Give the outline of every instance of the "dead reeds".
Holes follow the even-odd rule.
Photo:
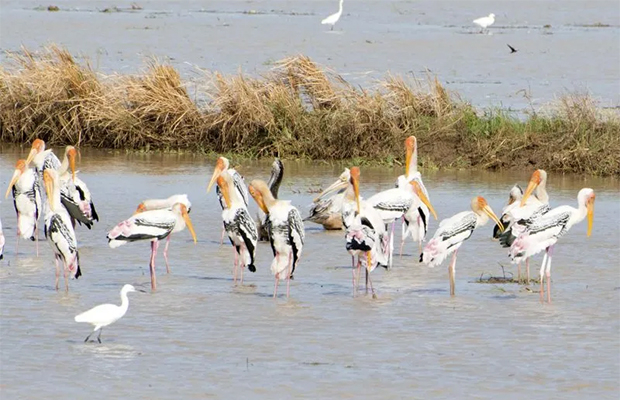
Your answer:
[[[620,120],[617,113],[603,116],[589,96],[565,96],[553,107],[518,118],[500,110],[477,110],[448,92],[435,77],[427,77],[426,81],[409,80],[389,75],[373,87],[364,89],[352,86],[338,75],[319,66],[305,56],[291,57],[276,63],[272,70],[259,77],[251,77],[242,73],[230,76],[205,71],[204,79],[188,88],[174,68],[151,59],[143,73],[132,76],[104,76],[95,72],[87,62],[78,62],[65,50],[53,46],[37,56],[27,51],[11,55],[11,64],[0,68],[0,141],[25,143],[39,137],[53,144],[72,144],[109,148],[235,152],[247,156],[273,156],[318,159],[346,159],[388,161],[403,158],[402,142],[409,135],[416,135],[419,141],[421,160],[428,167],[476,168],[495,169],[536,166],[550,170],[605,175],[620,175]]]

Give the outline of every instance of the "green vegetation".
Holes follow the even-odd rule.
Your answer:
[[[200,82],[184,83],[174,68],[152,60],[143,74],[132,76],[103,76],[95,72],[88,63],[78,63],[66,50],[51,46],[44,54],[36,56],[26,51],[11,55],[13,62],[0,68],[0,141],[26,144],[39,137],[50,143],[120,149],[235,153],[253,157],[273,156],[327,160],[355,159],[392,163],[403,158],[403,140],[410,135],[417,135],[421,162],[427,167],[498,169],[523,167],[600,175],[620,175],[620,117],[612,110],[605,116],[588,96],[564,96],[554,105],[540,111],[530,111],[527,118],[519,118],[500,110],[477,110],[449,93],[436,79],[429,78],[426,85],[389,75],[373,89],[362,89],[351,85],[336,74],[320,68],[307,57],[299,56],[275,62],[271,71],[256,79],[241,73],[231,76],[208,72]]]

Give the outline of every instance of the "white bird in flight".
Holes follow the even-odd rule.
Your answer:
[[[491,13],[487,17],[483,17],[473,20],[473,23],[481,27],[482,29],[480,33],[482,33],[484,30],[495,22],[495,14]]]
[[[119,306],[112,304],[105,304],[99,305],[87,311],[75,316],[75,322],[85,322],[95,326],[94,330],[86,338],[83,342],[87,342],[92,334],[99,330],[99,334],[97,338],[98,342],[101,343],[101,339],[100,339],[102,328],[114,323],[125,315],[128,309],[128,301],[127,292],[135,292],[136,290],[133,285],[127,284],[122,287],[120,294],[121,298],[121,305]],[[144,292],[142,289],[138,291]]]
[[[343,10],[343,1],[345,0],[340,0],[339,3],[339,11],[327,17],[321,21],[321,24],[326,25],[331,25],[331,29],[332,31],[335,24],[339,19],[342,14]]]

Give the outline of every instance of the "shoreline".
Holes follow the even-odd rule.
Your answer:
[[[499,170],[543,168],[547,171],[620,177],[620,112],[600,109],[588,95],[565,95],[555,104],[527,112],[523,119],[496,108],[477,109],[446,90],[436,78],[428,77],[425,83],[388,75],[373,88],[354,87],[337,74],[323,69],[304,56],[291,57],[275,63],[273,69],[256,78],[243,74],[225,75],[205,70],[196,81],[184,82],[174,68],[152,60],[143,74],[103,76],[94,71],[87,62],[79,63],[64,49],[51,45],[44,54],[12,53],[13,65],[0,67],[0,142],[16,144],[31,143],[37,136],[54,146],[69,144],[102,149],[114,149],[129,152],[158,152],[210,154],[234,154],[236,158],[256,159],[277,156],[281,158],[391,165],[404,162],[403,140],[411,134],[418,138],[421,168]]]

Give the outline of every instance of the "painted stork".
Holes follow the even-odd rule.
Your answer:
[[[267,185],[274,199],[277,199],[280,185],[282,181],[284,170],[283,163],[277,157],[272,164],[271,174]],[[267,221],[267,217],[263,209],[259,207],[257,218],[257,225],[259,241],[265,241],[269,240],[268,227],[265,225]]]
[[[401,257],[404,244],[407,237],[411,236],[412,240],[419,243],[419,250],[421,253],[422,245],[428,231],[431,212],[425,203],[419,200],[419,195],[418,198],[414,198],[414,203],[405,214],[403,219],[401,241],[400,251]],[[397,180],[396,186],[400,187],[415,180],[426,198],[430,202],[430,197],[426,188],[423,182],[421,174],[418,170],[417,165],[418,156],[417,149],[417,141],[415,136],[409,136],[405,141],[406,156],[405,163],[405,175],[399,176]],[[436,214],[434,213],[435,219],[437,219]]]
[[[510,212],[515,208],[520,207],[520,202],[523,196],[523,191],[521,187],[516,183],[511,189],[509,193],[509,198],[506,206],[503,208],[502,213],[500,220],[502,224],[507,230],[511,220]],[[493,230],[493,239],[499,239],[500,233],[499,225],[495,224]]]
[[[86,226],[90,230],[95,221],[99,220],[92,198],[91,192],[85,183],[76,175],[75,162],[77,151],[73,146],[66,146],[63,160],[58,170],[61,183],[61,201],[71,217],[73,226],[75,227],[75,221]]]
[[[587,234],[588,238],[592,232],[595,194],[592,188],[584,188],[579,191],[577,198],[578,207],[576,208],[566,205],[557,207],[534,219],[518,237],[510,247],[510,256],[513,262],[517,263],[534,255],[544,250],[545,252],[540,270],[540,298],[542,303],[544,296],[544,280],[546,276],[547,286],[547,301],[551,303],[550,281],[551,261],[555,244],[574,225],[580,222],[587,217],[588,223]]]
[[[483,197],[478,196],[472,199],[471,204],[472,211],[467,211],[461,212],[449,218],[442,220],[434,236],[425,246],[423,252],[420,256],[420,261],[431,267],[439,265],[447,258],[449,254],[454,253],[448,269],[450,285],[450,295],[455,296],[455,269],[457,253],[464,241],[470,238],[476,228],[485,225],[490,217],[500,226],[500,230],[503,230],[503,226]]]
[[[248,191],[243,176],[233,168],[230,168],[230,164],[228,159],[224,157],[219,157],[217,161],[210,181],[207,188],[207,194],[220,175],[223,171],[228,171],[232,178],[233,182],[233,188],[237,193],[238,197],[242,200],[246,207],[248,206]],[[216,191],[221,208],[225,209],[226,205],[220,188],[216,184]],[[223,228],[221,236],[220,245],[222,244],[225,232]]]
[[[171,210],[175,203],[180,203],[186,206],[188,215],[191,211],[191,204],[186,194],[179,194],[170,196],[166,199],[147,199],[140,203],[137,208],[135,214],[147,211],[158,210]],[[169,243],[172,236],[172,233],[167,236],[163,253],[165,261],[167,273],[170,273],[168,254]]]
[[[227,171],[222,171],[217,178],[217,183],[223,198],[225,206],[222,212],[223,225],[235,252],[233,279],[235,284],[237,280],[237,268],[240,267],[241,271],[240,283],[243,284],[243,270],[246,265],[249,271],[255,272],[256,268],[254,264],[255,260],[255,255],[258,236],[256,225],[249,212],[235,184],[234,177]]]
[[[55,258],[56,272],[55,287],[57,291],[59,287],[59,262],[62,261],[64,268],[65,290],[68,291],[68,275],[72,278],[78,279],[82,274],[80,269],[79,256],[77,245],[77,241],[70,217],[65,208],[60,205],[60,185],[57,171],[52,168],[48,168],[43,171],[43,181],[47,197],[44,216],[45,222],[45,235],[54,252]]]
[[[360,171],[358,167],[352,167],[349,171],[345,170],[342,176],[319,196],[324,196],[334,191],[345,190],[341,212],[343,225],[346,231],[346,249],[352,257],[352,270],[353,294],[355,295],[360,275],[361,265],[365,264],[366,278],[366,289],[370,285],[373,297],[376,297],[369,275],[377,266],[388,267],[389,255],[389,237],[382,217],[379,211],[366,201],[362,200],[359,194],[359,185]],[[356,268],[355,258],[357,256],[358,260]],[[347,181],[342,178],[348,176]]]
[[[176,203],[169,209],[163,209],[147,211],[135,214],[127,220],[121,222],[112,229],[107,235],[110,247],[115,248],[129,242],[147,240],[151,242],[151,256],[149,264],[152,290],[156,290],[156,286],[155,259],[159,245],[159,241],[167,237],[171,234],[184,230],[186,225],[192,236],[194,243],[198,241],[186,207],[183,203]]]
[[[275,275],[274,298],[276,297],[279,280],[285,276],[287,282],[287,299],[290,293],[290,281],[302,254],[305,233],[302,219],[298,209],[291,205],[289,201],[279,200],[274,197],[269,186],[263,180],[253,180],[249,187],[249,191],[261,210],[267,215],[269,234],[269,238],[274,256],[271,266],[271,272]]]
[[[42,203],[40,190],[40,186],[38,180],[39,175],[32,168],[27,168],[25,160],[18,160],[14,172],[4,197],[8,198],[9,192],[12,192],[17,218],[17,227],[18,243],[20,235],[23,239],[29,239],[36,241],[37,257],[38,255],[38,219],[42,209]]]
[[[546,189],[547,175],[546,171],[540,169],[533,172],[525,192],[521,198],[518,206],[513,207],[503,216],[508,222],[505,232],[499,235],[499,242],[504,247],[510,247],[519,235],[526,229],[527,225],[540,216],[545,214],[550,210],[549,203],[549,197]],[[527,285],[530,280],[529,265],[529,258],[525,259],[527,279]],[[518,278],[520,281],[520,263],[518,263]]]
[[[40,139],[36,139],[33,143],[30,151],[28,156],[26,160],[26,166],[29,166],[30,162],[34,163],[36,171],[40,174],[40,178],[42,178],[42,174],[44,170],[50,168],[56,170],[60,169],[61,163],[57,156],[53,153],[51,149],[45,150],[46,146],[44,141]]]
[[[324,191],[314,199],[309,211],[308,216],[303,220],[316,223],[322,225],[327,230],[339,230],[343,228],[342,207],[344,199],[344,193],[350,177],[350,170],[347,167],[334,184],[344,183],[344,186],[339,189],[335,194],[325,199],[323,197],[328,193],[332,192],[329,188]]]

